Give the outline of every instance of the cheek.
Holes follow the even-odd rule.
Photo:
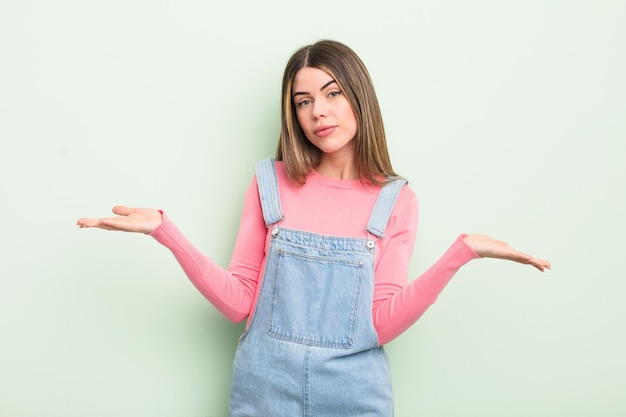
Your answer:
[[[306,121],[307,119],[304,113],[304,111],[297,111],[295,112],[296,120],[301,129],[306,130]]]
[[[357,129],[357,121],[355,116],[354,113],[349,105],[348,105],[344,113],[344,120],[346,120],[346,123],[350,125],[356,132]]]

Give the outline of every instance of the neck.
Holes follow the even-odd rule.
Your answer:
[[[360,173],[357,171],[353,156],[349,158],[343,157],[334,157],[330,155],[323,155],[319,165],[315,170],[321,175],[328,178],[344,180],[352,180],[360,178]]]

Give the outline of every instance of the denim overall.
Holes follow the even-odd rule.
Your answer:
[[[393,416],[393,401],[388,359],[378,340],[372,321],[372,308],[374,285],[375,239],[335,237],[284,228],[278,225],[283,219],[273,159],[257,162],[256,173],[265,222],[271,234],[262,284],[253,318],[241,337],[234,362],[230,399],[230,417],[389,417]],[[369,236],[382,237],[400,189],[407,182],[397,178],[382,188],[366,228]]]

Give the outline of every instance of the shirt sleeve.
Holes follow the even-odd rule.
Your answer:
[[[266,231],[264,223],[256,183],[254,179],[246,191],[238,235],[229,267],[225,269],[217,265],[208,257],[202,253],[183,235],[169,218],[164,213],[162,224],[150,235],[171,251],[192,283],[224,316],[233,321],[238,322],[248,318],[253,305],[263,261]]]
[[[405,186],[387,228],[392,233],[387,237],[388,241],[377,263],[375,289],[373,307],[373,323],[378,335],[380,345],[386,344],[401,334],[419,319],[422,315],[435,301],[456,272],[465,264],[471,260],[479,257],[462,239],[467,235],[460,235],[452,244],[439,260],[418,277],[407,285],[408,269],[414,246],[417,229],[418,205],[416,195]]]

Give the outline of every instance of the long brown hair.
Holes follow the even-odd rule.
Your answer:
[[[308,140],[298,123],[292,94],[294,80],[298,71],[305,67],[319,68],[329,74],[336,82],[350,104],[357,121],[357,132],[355,137],[356,167],[362,179],[366,179],[378,185],[384,183],[388,177],[397,176],[393,171],[388,152],[382,116],[372,81],[364,64],[352,49],[340,42],[329,40],[321,40],[314,44],[305,46],[296,51],[289,60],[284,71],[282,86],[281,121],[281,129],[275,159],[283,162],[290,178],[301,184],[305,183],[307,174],[319,165],[322,152]]]

